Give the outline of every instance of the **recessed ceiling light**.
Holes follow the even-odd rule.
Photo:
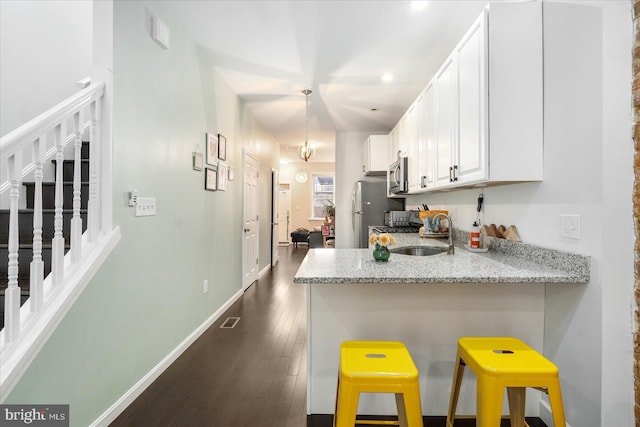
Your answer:
[[[415,0],[417,1],[408,1],[408,6],[411,10],[418,11],[422,10],[427,7],[428,3],[427,1],[419,1]]]
[[[280,162],[281,165],[285,165],[289,163],[289,160],[283,159],[281,159]]]
[[[383,82],[389,82],[393,80],[393,75],[389,73],[385,73],[381,78]]]

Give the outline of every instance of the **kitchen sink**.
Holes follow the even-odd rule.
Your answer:
[[[422,246],[408,246],[404,247],[390,249],[390,253],[402,254],[406,255],[419,256],[427,256],[434,255],[447,252],[447,248],[434,247]]]

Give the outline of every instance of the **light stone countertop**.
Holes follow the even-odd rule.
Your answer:
[[[543,248],[518,242],[507,242],[501,239],[486,239],[487,244],[491,249],[486,253],[471,252],[456,244],[455,255],[440,254],[428,256],[414,256],[392,253],[388,262],[376,262],[373,258],[371,249],[310,249],[294,278],[294,283],[489,283],[588,283],[590,274],[590,258],[586,256],[550,249]],[[396,243],[393,248],[416,245],[446,247],[447,239],[420,238],[417,234],[393,233]]]

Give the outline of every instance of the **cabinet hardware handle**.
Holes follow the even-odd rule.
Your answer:
[[[458,165],[454,165],[453,168],[453,180],[455,183],[458,179],[458,175],[457,177],[456,171],[458,170]]]
[[[454,167],[450,166],[449,171],[449,182],[453,182],[452,171],[453,173],[453,168]]]

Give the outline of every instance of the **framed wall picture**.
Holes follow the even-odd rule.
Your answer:
[[[217,169],[215,168],[205,168],[205,190],[212,191],[216,191],[217,189]]]
[[[200,152],[192,152],[193,162],[193,170],[200,171],[203,169],[203,154]]]
[[[216,135],[210,133],[206,133],[206,163],[214,167],[217,163],[218,149],[218,139]]]
[[[227,187],[228,165],[224,163],[219,163],[218,166],[218,187],[217,185],[218,190],[224,191],[228,188]]]
[[[226,161],[226,152],[227,150],[226,137],[220,134],[218,134],[218,159],[224,161]]]

